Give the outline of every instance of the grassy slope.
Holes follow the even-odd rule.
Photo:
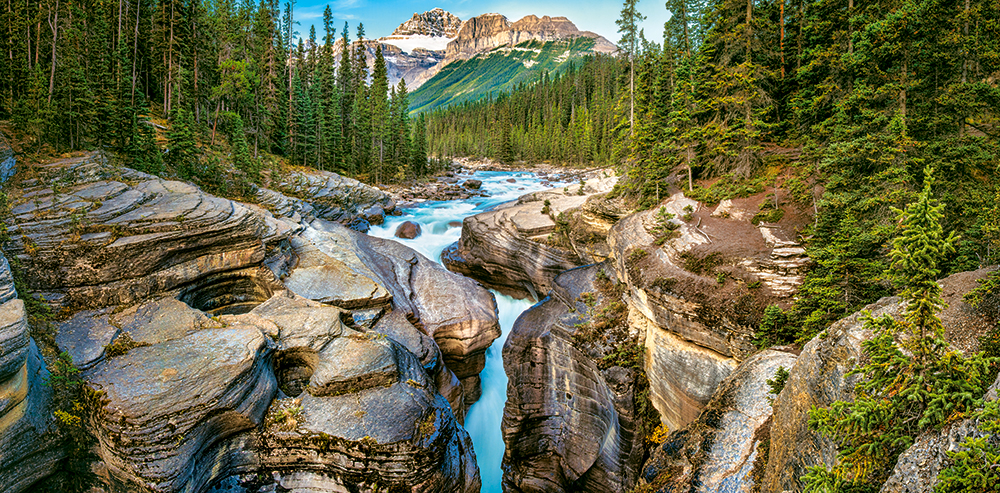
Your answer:
[[[470,59],[451,63],[410,95],[411,114],[468,101],[474,101],[484,96],[512,89],[519,83],[535,80],[545,70],[551,75],[565,70],[573,59],[590,53],[595,41],[589,38],[577,38],[572,40],[547,42],[529,41],[517,45],[513,48],[498,48]]]

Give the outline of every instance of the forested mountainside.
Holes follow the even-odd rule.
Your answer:
[[[674,217],[659,206],[677,191],[707,206],[750,196],[760,203],[753,224],[778,225],[789,211],[809,211],[812,217],[798,235],[812,264],[794,300],[769,306],[760,316],[754,342],[759,348],[823,339],[832,323],[896,292],[907,303],[900,320],[879,317],[857,325],[870,334],[858,354],[866,359],[847,375],[858,379],[851,400],[809,410],[809,428],[834,442],[839,465],[781,472],[783,484],[804,484],[806,491],[880,491],[901,453],[920,436],[963,417],[982,418],[987,434],[996,432],[996,408],[977,400],[995,379],[998,353],[995,334],[980,341],[982,352],[963,356],[947,344],[938,314],[944,305],[936,278],[998,263],[1000,251],[1000,4],[990,1],[833,1],[671,0],[662,45],[636,28],[645,6],[625,0],[620,21],[619,57],[592,56],[565,73],[545,76],[498,97],[435,111],[428,117],[429,147],[436,153],[480,155],[504,161],[542,161],[589,166],[616,166],[624,175],[609,197],[620,197],[640,209],[660,208],[661,224]],[[995,481],[996,438],[985,437],[949,459],[935,491],[986,491]],[[727,281],[726,259],[709,248],[684,258],[688,271],[717,274],[720,286]],[[679,478],[675,461],[658,464],[660,474],[645,477],[643,491],[662,491]],[[698,463],[705,449],[681,449],[687,430],[666,440],[662,455]],[[974,304],[1000,289],[1000,275],[994,274],[965,299]],[[780,374],[770,383],[777,395],[788,376]],[[627,260],[639,265],[645,250]],[[777,477],[768,464],[767,478]]]
[[[465,60],[456,60],[446,65],[411,95],[411,107],[413,112],[423,112],[464,102],[481,100],[484,96],[491,96],[500,92],[508,92],[520,85],[533,82],[543,74],[559,74],[571,67],[574,61],[592,53],[596,42],[592,39],[582,37],[567,40],[547,41],[530,40],[511,46],[500,47]]]
[[[833,321],[894,290],[885,275],[887,242],[897,225],[892,209],[912,201],[924,180],[924,168],[935,169],[935,192],[945,204],[944,225],[962,236],[942,272],[955,272],[997,262],[1000,237],[1000,86],[1000,5],[987,1],[952,2],[744,1],[696,2],[681,0],[666,5],[675,14],[666,25],[663,45],[646,39],[625,7],[622,18],[622,57],[591,56],[566,73],[543,76],[504,95],[433,112],[428,118],[429,146],[434,153],[480,155],[508,161],[547,161],[580,165],[621,166],[625,176],[616,191],[648,209],[674,185],[705,204],[771,191],[772,222],[780,220],[780,202],[799,202],[817,212],[813,226],[806,233],[816,265],[774,341],[806,340]]]
[[[426,159],[420,122],[410,122],[405,83],[389,87],[384,58],[378,52],[372,69],[366,62],[363,25],[358,23],[354,43],[347,22],[339,31],[327,6],[319,36],[313,28],[298,38],[291,2],[282,8],[277,0],[250,2],[168,2],[9,2],[0,12],[4,56],[0,57],[0,120],[9,118],[28,152],[103,148],[139,170],[191,179],[223,194],[237,194],[283,157],[290,163],[345,173],[375,182],[422,174]],[[334,58],[334,43],[350,46],[349,56]],[[238,171],[224,174],[230,161]],[[170,151],[161,155],[160,143]]]

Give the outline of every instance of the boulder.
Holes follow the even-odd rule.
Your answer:
[[[30,288],[52,304],[76,309],[128,304],[183,285],[209,274],[244,268],[259,264],[265,255],[261,239],[264,226],[262,217],[237,203],[205,194],[190,184],[164,180],[127,169],[113,167],[96,153],[41,165],[41,174],[60,186],[48,186],[46,182],[25,188],[12,209],[11,241],[8,252],[20,261]]]
[[[422,232],[419,224],[411,221],[405,221],[398,226],[395,232],[395,237],[406,239],[413,239],[419,236]]]
[[[470,189],[479,189],[482,185],[482,181],[477,179],[467,179],[463,184],[464,187]]]
[[[720,384],[715,394],[696,420],[669,435],[663,445],[654,449],[643,470],[642,484],[652,491],[660,490],[668,484],[677,490],[744,492],[755,491],[757,477],[752,474],[755,467],[760,470],[767,456],[760,457],[760,447],[766,447],[770,428],[772,410],[770,388],[766,382],[773,378],[780,367],[791,368],[796,358],[794,354],[781,351],[765,350],[746,360]]]
[[[845,376],[862,356],[861,343],[872,335],[863,325],[867,313],[876,318],[887,314],[897,318],[901,317],[905,307],[898,297],[888,297],[865,307],[863,311],[836,322],[827,331],[806,344],[792,369],[784,389],[775,400],[771,436],[770,454],[762,484],[763,491],[802,491],[803,485],[801,478],[810,466],[821,465],[832,466],[836,458],[837,450],[834,443],[808,426],[808,411],[814,407],[826,407],[838,400],[851,400],[858,376]],[[947,307],[940,315],[946,330],[946,338],[955,348],[968,351],[977,348],[965,346],[963,341],[974,341],[993,327],[989,320],[962,301],[962,296],[976,286],[976,280],[985,277],[989,271],[983,270],[955,274],[939,281]]]

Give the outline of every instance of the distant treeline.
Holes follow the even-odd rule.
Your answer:
[[[215,170],[205,154],[226,154],[251,179],[260,180],[263,153],[286,157],[291,163],[347,173],[375,182],[422,174],[427,161],[421,122],[409,120],[405,85],[389,88],[384,61],[379,53],[371,73],[365,62],[365,44],[350,41],[347,23],[339,33],[348,55],[339,58],[333,49],[338,36],[329,6],[324,13],[322,40],[311,27],[308,36],[298,37],[291,4],[267,0],[259,2],[166,0],[149,2],[43,1],[12,0],[0,9],[1,52],[0,59],[0,118],[9,118],[31,149],[48,146],[57,151],[101,148],[116,153],[134,166],[151,172],[210,178]],[[166,153],[156,144],[150,118],[169,118],[171,134]],[[357,39],[364,37],[363,25],[357,25]],[[230,140],[228,148],[218,146],[222,140]]]
[[[671,183],[710,205],[723,198],[754,195],[774,187],[783,189],[779,202],[794,203],[817,214],[814,225],[803,233],[815,265],[775,340],[806,339],[839,318],[894,290],[886,275],[888,243],[897,225],[892,210],[915,199],[927,166],[935,169],[934,193],[945,202],[944,227],[963,236],[941,267],[946,274],[1000,261],[1000,13],[1000,3],[992,0],[877,1],[831,0],[721,0],[715,1],[669,0],[663,43],[652,42],[637,27],[642,15],[635,0],[626,0],[618,23],[621,33],[619,57],[593,56],[562,75],[545,77],[489,100],[459,105],[428,115],[429,146],[433,153],[478,155],[506,161],[522,160],[619,167],[623,177],[616,192],[642,207],[652,207]]]

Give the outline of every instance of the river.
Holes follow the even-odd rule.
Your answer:
[[[383,225],[373,227],[368,233],[373,236],[394,239],[439,262],[442,251],[461,237],[461,225],[454,225],[466,217],[479,213],[528,193],[548,188],[539,177],[527,172],[479,172],[474,173],[471,177],[482,181],[482,188],[492,196],[448,201],[428,201],[404,210],[402,216],[388,217]],[[482,493],[501,493],[501,465],[504,449],[501,431],[501,423],[506,396],[507,377],[504,371],[501,352],[505,341],[517,317],[533,303],[528,300],[520,300],[494,292],[496,298],[502,334],[487,351],[485,367],[481,373],[482,396],[470,409],[466,416],[465,427],[472,438],[482,480]],[[404,221],[412,221],[421,225],[422,234],[413,240],[394,238],[395,229]],[[462,175],[460,181],[470,178]],[[507,182],[513,177],[514,183]]]

